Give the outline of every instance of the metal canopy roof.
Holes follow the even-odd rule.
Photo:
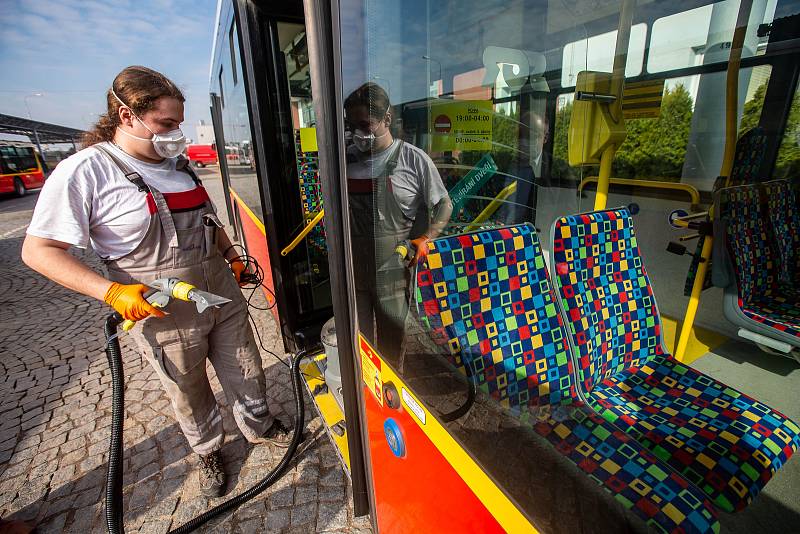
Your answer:
[[[34,143],[36,134],[40,143],[72,142],[78,141],[85,132],[82,130],[8,115],[0,114],[0,133],[23,135],[28,135]]]

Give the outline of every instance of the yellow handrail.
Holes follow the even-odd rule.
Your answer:
[[[517,181],[515,180],[498,193],[498,194],[482,211],[466,228],[466,231],[471,231],[479,227],[481,223],[485,221],[499,209],[500,205],[511,195],[516,192],[517,186]]]
[[[298,245],[308,234],[322,219],[324,216],[324,209],[321,209],[290,244],[281,251],[281,256],[285,256],[295,249]]]
[[[612,178],[609,179],[610,184],[659,189],[666,189],[684,191],[690,196],[692,204],[700,204],[700,192],[693,186],[689,184],[661,181],[641,180],[622,178]],[[581,192],[589,183],[598,182],[598,176],[589,176],[581,181],[578,187],[578,192]]]
[[[720,175],[726,177],[726,185],[729,184],[731,172],[734,164],[737,122],[738,81],[741,55],[752,5],[752,0],[741,0],[737,20],[737,26],[732,40],[726,80],[726,100],[725,147]],[[711,258],[713,247],[713,235],[706,235],[701,252],[701,259],[698,265],[690,297],[684,317],[684,321],[679,335],[674,354],[675,358],[679,361],[683,361],[690,335],[699,305],[709,263]],[[714,213],[710,211],[708,220],[713,220]]]

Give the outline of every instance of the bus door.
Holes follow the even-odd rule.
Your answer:
[[[313,103],[308,44],[301,2],[261,3],[240,1],[221,4],[212,64],[211,89],[217,148],[231,213],[248,253],[256,258],[265,271],[269,309],[275,314],[286,351],[309,351],[312,357],[302,371],[310,394],[351,480],[356,515],[368,513],[358,413],[352,366],[347,357],[338,371],[328,252],[327,220],[319,166],[318,122]]]

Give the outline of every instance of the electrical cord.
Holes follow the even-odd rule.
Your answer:
[[[261,349],[274,357],[282,364],[289,369],[290,365],[285,360],[275,353],[264,346],[262,338],[254,318],[250,312],[250,308],[261,311],[269,311],[274,308],[277,302],[275,294],[264,282],[265,274],[263,269],[255,258],[247,253],[242,245],[238,244],[233,244],[224,251],[223,256],[227,258],[228,251],[233,250],[241,249],[241,254],[229,259],[228,262],[231,263],[238,261],[245,265],[245,270],[241,273],[239,284],[244,290],[251,289],[249,296],[246,299],[248,316]],[[272,302],[268,307],[259,307],[252,302],[258,288],[263,288],[271,298]]]

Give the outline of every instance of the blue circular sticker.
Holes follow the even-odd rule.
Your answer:
[[[672,227],[678,229],[683,228],[673,223],[675,219],[684,217],[688,216],[688,212],[682,209],[676,209],[671,212],[669,216],[669,223]]]
[[[394,419],[388,418],[384,424],[384,431],[386,439],[390,449],[395,456],[402,459],[405,455],[405,445],[403,436],[400,427]]]

